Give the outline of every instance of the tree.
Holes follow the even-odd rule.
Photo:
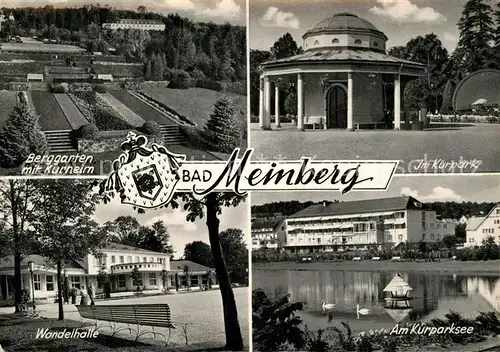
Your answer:
[[[27,159],[29,154],[33,153],[38,154],[44,154],[47,150],[47,142],[38,122],[39,117],[25,100],[24,93],[20,92],[18,96],[19,102],[14,108],[6,122],[3,129],[0,133],[0,167],[9,168],[20,166]]]
[[[59,179],[57,180],[37,180],[36,195],[31,201],[33,208],[33,216],[30,223],[36,233],[36,243],[39,253],[43,253],[48,262],[56,266],[57,272],[59,311],[59,320],[64,320],[64,315],[62,298],[62,267],[76,261],[81,260],[88,254],[92,253],[97,255],[99,250],[105,242],[105,234],[90,217],[95,212],[95,206],[100,197],[94,192],[91,181],[71,179]]]
[[[271,52],[274,58],[274,59],[278,59],[290,57],[301,53],[302,49],[298,47],[297,43],[293,38],[290,33],[287,32],[275,42],[271,48]]]
[[[494,45],[497,50],[500,48],[500,3],[499,1],[496,5],[496,9],[494,13],[496,22],[495,39],[495,43]]]
[[[420,253],[425,254],[426,254],[428,250],[427,247],[427,243],[424,241],[422,240],[418,242],[418,249]]]
[[[452,235],[446,235],[442,240],[443,245],[444,245],[449,249],[451,250],[455,245],[459,243],[459,242],[456,236]]]
[[[142,282],[142,275],[139,271],[136,265],[133,269],[130,274],[133,284],[137,289],[138,292],[143,283]]]
[[[293,92],[290,92],[285,101],[285,112],[293,116],[297,116],[297,96],[295,91],[291,91]]]
[[[231,274],[232,282],[244,283],[246,279],[248,266],[248,250],[244,241],[244,236],[242,230],[231,228],[220,233],[219,235],[222,249],[227,266]]]
[[[448,80],[444,88],[443,93],[443,100],[442,105],[440,110],[441,114],[449,114],[454,110],[453,108],[453,104],[452,100],[454,91],[456,86],[454,82],[452,80]]]
[[[2,227],[4,237],[3,241],[8,243],[9,251],[14,255],[14,279],[13,284],[16,307],[16,312],[18,312],[18,305],[22,303],[22,299],[21,266],[21,262],[24,256],[30,253],[33,241],[33,233],[28,230],[28,225],[33,216],[33,208],[32,199],[36,197],[37,181],[28,179],[20,180],[8,180],[0,181],[0,212],[2,216],[0,223]]]
[[[185,259],[196,263],[202,265],[209,267],[213,267],[213,262],[211,250],[209,245],[201,241],[194,241],[194,242],[186,244],[184,250],[184,257]]]
[[[147,59],[145,69],[145,73],[144,77],[146,81],[152,80],[152,66],[151,59]]]
[[[137,7],[137,12],[139,12],[141,14],[145,14],[146,12],[146,7],[142,5],[141,5]]]
[[[455,237],[462,243],[466,242],[466,224],[465,224],[460,223],[456,225],[455,230]]]
[[[225,153],[230,153],[241,144],[242,139],[240,126],[236,118],[236,112],[233,100],[229,96],[224,96],[217,100],[214,106],[213,111],[208,120],[204,130],[203,135],[215,150]]]
[[[252,50],[250,52],[250,94],[251,112],[253,116],[258,115],[259,111],[259,100],[260,78],[260,70],[259,68],[262,63],[268,61],[272,59],[272,54],[270,51]]]
[[[157,245],[151,246],[151,244],[149,248],[156,248],[156,251],[172,254],[174,253],[173,247],[169,243],[170,235],[168,229],[165,225],[163,221],[157,220],[152,226],[155,236],[155,240],[157,241]]]
[[[138,233],[141,226],[136,218],[129,216],[118,216],[115,220],[106,222],[103,226],[105,230],[109,235],[109,239],[111,242],[115,242],[127,245],[135,246],[139,243],[141,239]]]
[[[461,18],[458,23],[458,27],[460,31],[460,36],[456,52],[459,64],[463,71],[467,73],[471,73],[486,67],[492,59],[492,53],[490,42],[495,39],[492,15],[493,10],[489,4],[484,0],[469,0],[465,3]]]

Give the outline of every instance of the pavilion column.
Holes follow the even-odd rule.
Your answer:
[[[303,105],[304,107],[303,94],[303,80],[302,75],[300,72],[297,77],[297,126],[298,130],[304,130]]]
[[[394,86],[394,130],[400,130],[401,128],[401,80],[400,75],[396,75],[395,77]]]
[[[353,80],[352,73],[348,73],[347,105],[347,130],[352,130],[354,129],[353,116]]]
[[[264,129],[265,127],[264,114],[264,96],[263,79],[261,78],[259,82],[259,125],[260,129]]]
[[[281,127],[280,122],[280,102],[279,93],[280,93],[279,89],[279,85],[275,83],[275,123],[277,128],[279,128]]]
[[[271,83],[269,79],[270,78],[266,76],[264,79],[264,96],[265,102],[264,113],[265,129],[270,129],[271,125]]]

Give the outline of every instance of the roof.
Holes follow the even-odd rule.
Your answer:
[[[157,20],[139,19],[120,19],[118,23],[125,24],[165,24],[161,21]]]
[[[414,289],[401,277],[399,273],[394,276],[394,277],[384,289],[383,292],[400,291],[409,291]]]
[[[271,229],[275,228],[284,218],[285,217],[276,217],[278,218],[270,219],[258,219],[253,221],[251,225],[251,229],[254,230],[270,228]]]
[[[342,13],[338,13],[321,21],[312,29],[308,31],[305,35],[326,31],[337,30],[362,29],[361,30],[379,31],[373,24],[366,20],[361,18],[356,15],[351,13],[344,12]]]
[[[265,62],[261,65],[264,66],[271,64],[288,63],[305,63],[310,62],[314,63],[334,61],[339,62],[379,63],[402,64],[406,64],[425,69],[425,65],[411,61],[391,56],[381,52],[363,49],[341,48],[330,47],[328,48],[323,48],[313,49],[306,51],[301,54],[286,58]]]
[[[142,253],[156,254],[169,255],[166,253],[158,252],[144,249],[132,246],[125,245],[117,243],[111,242],[110,243],[101,249],[101,251],[103,250],[120,251],[124,251]]]
[[[500,206],[500,203],[499,203],[494,206],[493,206],[485,217],[470,217],[467,222],[466,228],[466,232],[468,229],[469,231],[476,230],[483,222],[485,220],[491,215],[496,208]]]
[[[187,265],[189,269],[190,272],[213,271],[214,273],[215,269],[187,260],[171,260],[170,263],[171,271],[183,271],[183,268]]]
[[[21,267],[28,266],[28,262],[33,261],[35,266],[54,266],[49,264],[44,256],[33,254],[35,255],[29,255],[23,258],[21,262]],[[14,267],[14,256],[12,255],[0,258],[0,268],[9,268]],[[81,265],[74,261],[73,262],[65,266],[65,268],[69,268],[84,269]]]
[[[426,209],[425,205],[414,198],[410,196],[402,196],[398,197],[354,201],[344,202],[335,202],[324,206],[324,203],[312,205],[294,214],[289,218],[296,218],[339,215],[345,215],[361,213],[381,212],[411,209],[422,209]],[[421,208],[418,207],[415,203],[422,204]]]

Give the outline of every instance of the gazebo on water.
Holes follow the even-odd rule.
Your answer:
[[[409,81],[425,74],[426,67],[422,64],[390,56],[386,52],[387,36],[368,21],[349,13],[338,13],[322,21],[302,36],[304,53],[291,57],[265,62],[261,66],[261,74],[259,102],[259,125],[261,129],[271,129],[271,101],[272,87],[274,83],[276,127],[280,127],[279,96],[281,83],[295,83],[297,92],[297,128],[301,130],[310,125],[319,125],[326,128],[351,130],[364,127],[380,127],[401,129],[402,95],[405,86]]]

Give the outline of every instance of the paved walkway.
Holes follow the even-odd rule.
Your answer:
[[[97,305],[144,304],[167,303],[170,307],[172,320],[177,329],[173,330],[170,345],[185,346],[185,336],[181,327],[183,323],[187,323],[187,334],[189,345],[193,344],[217,347],[225,346],[225,338],[223,312],[221,296],[219,289],[209,291],[184,293],[104,301],[95,301]],[[237,305],[240,325],[245,345],[249,345],[249,287],[233,289]],[[58,304],[53,303],[36,306],[42,317],[51,318],[58,318]],[[65,318],[77,321],[82,321],[75,305],[64,305]],[[127,339],[135,339],[136,326],[131,326],[132,334],[127,328],[127,324],[116,324],[116,328],[126,328],[116,335]],[[149,341],[153,334],[148,334],[139,340],[158,345],[166,342],[159,336]],[[104,323],[98,330],[102,334],[112,334],[108,323]],[[14,307],[1,307],[0,314],[13,313]],[[154,330],[168,336],[168,329],[156,328]],[[143,327],[140,331],[148,329],[148,327]],[[93,321],[85,319],[85,323]]]
[[[146,121],[141,117],[130,109],[124,104],[119,100],[109,93],[108,92],[103,94],[98,94],[104,99],[118,112],[123,119],[133,126],[137,128],[142,126]]]
[[[313,130],[299,131],[291,124],[283,124],[282,128],[278,129],[272,124],[273,131],[261,131],[256,123],[252,123],[250,134],[250,147],[254,148],[253,158],[257,159],[274,160],[283,160],[298,159],[302,156],[306,156],[320,160],[400,160],[396,173],[424,173],[424,170],[418,167],[420,161],[426,161],[432,163],[436,160],[441,159],[447,162],[481,160],[480,167],[474,172],[500,172],[500,124],[476,124],[469,127],[463,127],[436,129],[429,131],[408,131],[374,130],[349,131],[343,130]],[[446,173],[441,169],[435,171],[431,169],[426,173]],[[474,170],[470,169],[463,169],[464,174]],[[457,168],[454,173],[461,173]]]
[[[67,94],[53,94],[54,97],[67,119],[73,130],[75,130],[88,123],[84,116],[71,99]]]

